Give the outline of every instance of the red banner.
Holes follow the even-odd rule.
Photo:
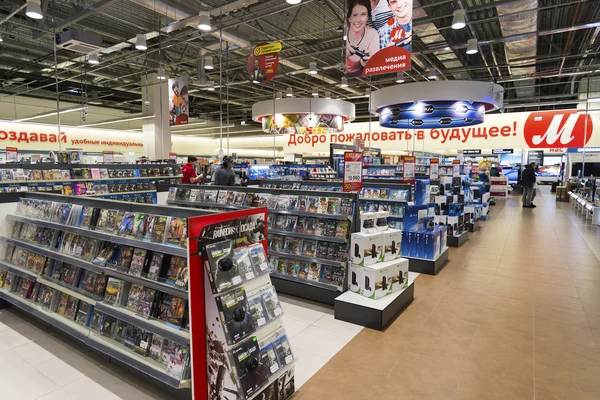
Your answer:
[[[403,168],[403,180],[402,178],[403,183],[414,183],[415,179],[416,167],[416,157],[412,156],[403,156],[402,160]]]
[[[343,188],[343,192],[358,192],[362,190],[362,176],[363,156],[363,152],[344,152],[344,165]]]
[[[279,57],[278,53],[281,49],[281,42],[276,43],[262,43],[256,46],[248,59],[247,70],[250,80],[254,83],[264,83],[272,79],[276,75],[279,62]]]
[[[592,119],[590,115],[586,115],[578,114],[577,110],[561,110],[559,111],[532,112],[528,117],[525,123],[523,132],[525,140],[530,148],[553,148],[560,147],[577,148],[582,147],[589,142],[592,135],[593,127]]]

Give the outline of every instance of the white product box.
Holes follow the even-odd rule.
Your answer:
[[[388,216],[389,218],[389,212],[385,211],[374,212],[375,216],[376,214],[376,219],[375,226],[378,231],[385,231],[388,229],[387,218]]]
[[[361,294],[372,299],[379,299],[391,293],[392,289],[392,283],[393,277],[396,272],[394,265],[394,262],[381,263],[363,267],[362,272],[362,283]]]
[[[437,225],[446,225],[447,221],[447,216],[445,215],[438,215],[434,216],[434,223]]]
[[[384,250],[381,259],[383,261],[389,261],[397,259],[402,257],[401,247],[402,237],[402,231],[397,229],[391,228],[381,234],[383,234],[383,248]]]
[[[363,266],[357,265],[350,263],[348,281],[348,285],[350,292],[360,293],[361,287],[363,280],[362,272]]]
[[[376,223],[377,223],[377,214],[379,213],[373,212],[366,212],[360,214],[361,226],[361,233],[368,233],[377,232],[378,230]]]
[[[392,292],[397,292],[408,287],[408,281],[409,263],[407,259],[400,259],[395,261],[396,263],[394,266],[395,274],[392,278]]]
[[[352,263],[363,266],[367,265],[371,265],[379,262],[383,249],[383,241],[382,232],[366,233],[361,232],[359,233],[352,233],[351,238]]]

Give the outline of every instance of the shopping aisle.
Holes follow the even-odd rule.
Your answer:
[[[595,254],[600,254],[600,228],[590,226],[571,212],[568,204],[556,203],[548,188],[542,186],[536,209],[522,209],[516,196],[491,208],[490,220],[480,224],[485,229],[469,236],[469,241],[459,249],[450,249],[450,262],[438,276],[421,275],[415,285],[415,301],[385,333],[364,329],[311,379],[299,391],[296,400],[370,399],[385,400],[426,399],[446,400],[481,399],[516,400],[599,399],[600,394],[600,262]]]

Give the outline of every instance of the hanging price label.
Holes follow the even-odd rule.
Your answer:
[[[362,190],[362,174],[363,152],[344,152],[344,168],[343,191],[346,192],[358,192]]]
[[[453,170],[452,175],[454,177],[460,177],[460,173],[461,161],[457,159],[454,159],[452,163]]]
[[[412,183],[415,181],[416,157],[412,156],[404,156],[402,160],[403,168],[403,183]]]
[[[6,161],[9,162],[17,162],[18,160],[18,149],[15,147],[6,147]]]
[[[103,151],[103,162],[106,163],[113,163],[114,161],[114,153],[111,151]]]
[[[431,158],[430,161],[430,180],[439,180],[439,158]]]

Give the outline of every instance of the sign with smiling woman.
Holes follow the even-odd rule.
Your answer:
[[[348,0],[347,9],[346,53],[345,72],[346,77],[368,76],[381,74],[394,73],[410,69],[412,30],[412,18],[413,0]]]

